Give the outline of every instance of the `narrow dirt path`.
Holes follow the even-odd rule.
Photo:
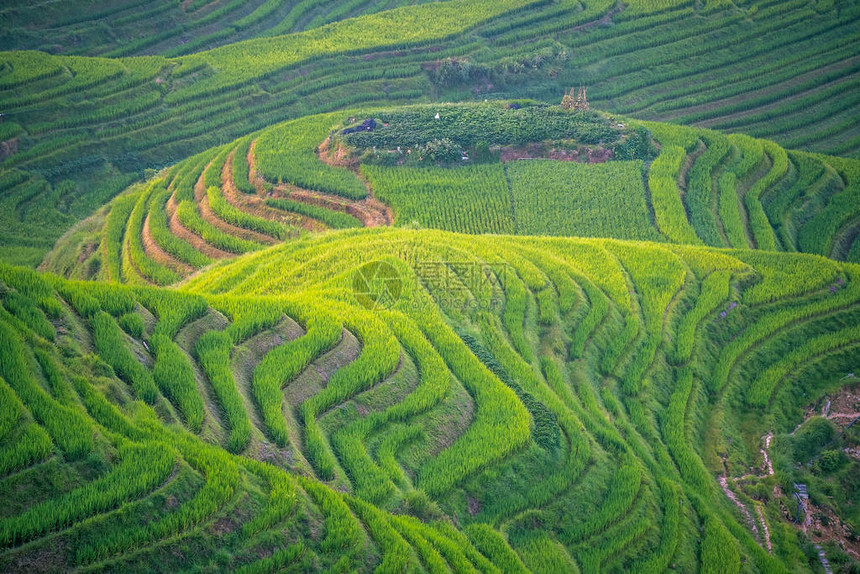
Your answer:
[[[211,258],[218,259],[222,259],[234,257],[233,254],[221,250],[213,246],[206,242],[200,237],[189,230],[182,225],[175,210],[169,216],[168,228],[172,234],[190,244],[194,249]]]
[[[764,466],[767,470],[768,475],[773,475],[774,473],[773,467],[769,455],[769,449],[771,440],[773,436],[772,433],[768,433],[763,437],[764,441],[764,448],[759,451],[763,454]]]
[[[211,258],[220,259],[234,257],[234,255],[225,251],[219,249],[205,242],[202,238],[183,226],[178,217],[177,211],[178,205],[176,199],[176,195],[175,190],[170,196],[165,206],[165,210],[168,217],[168,228],[172,234],[190,244],[194,249]],[[208,168],[211,162],[205,167]]]
[[[356,209],[370,212],[370,219],[364,224],[369,227],[392,225],[394,218],[393,210],[374,196],[372,187],[367,179],[360,173],[358,161],[350,156],[348,151],[342,147],[332,150],[330,139],[326,138],[319,146],[317,155],[322,162],[335,167],[349,169],[360,180],[367,190],[367,196],[362,200],[345,200],[355,205]],[[359,215],[353,215],[364,221]]]
[[[258,174],[255,161],[255,150],[258,139],[254,139],[249,146],[247,157],[249,168],[249,180],[259,196],[263,198],[266,194],[265,180]]]
[[[756,504],[755,506],[759,521],[761,525],[767,549],[769,553],[773,554],[772,544],[768,527],[764,515],[763,508],[760,504]]]
[[[611,23],[613,16],[623,11],[625,6],[622,4],[617,4],[611,10],[598,19],[572,27],[568,31],[568,33],[584,31],[594,27],[605,26]]]
[[[752,532],[754,536],[758,539],[760,535],[758,528],[749,511],[743,503],[731,489],[728,484],[727,479],[725,475],[719,475],[718,481],[725,495],[739,508]]]
[[[247,157],[249,168],[249,179],[256,190],[260,202],[271,196],[280,197],[326,209],[349,214],[359,219],[365,227],[391,226],[394,218],[390,208],[373,196],[373,191],[370,185],[360,174],[356,163],[350,160],[342,153],[330,153],[329,148],[330,139],[326,138],[319,147],[318,157],[322,162],[335,167],[349,169],[362,181],[368,192],[367,198],[356,200],[333,194],[310,190],[286,183],[278,184],[267,191],[268,183],[259,175],[255,159],[256,139],[251,142]],[[311,218],[302,217],[302,226],[310,231],[321,231],[329,227]],[[247,198],[248,206],[253,205],[251,198]],[[232,155],[228,162],[232,164]]]

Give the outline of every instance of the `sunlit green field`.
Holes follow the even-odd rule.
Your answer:
[[[365,572],[388,573],[731,572],[856,572],[860,567],[860,385],[860,174],[857,83],[858,4],[846,1],[508,0],[391,1],[71,0],[0,6],[0,200],[0,572]]]

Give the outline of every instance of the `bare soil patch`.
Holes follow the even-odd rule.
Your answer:
[[[268,207],[263,203],[265,192],[260,195],[250,195],[240,192],[236,187],[232,177],[232,168],[235,151],[229,154],[222,172],[222,191],[226,200],[235,207],[253,216],[297,227],[301,227],[309,231],[321,231],[328,228],[314,220],[297,214],[286,212]]]
[[[187,275],[195,271],[192,267],[180,261],[162,249],[156,242],[151,234],[149,223],[150,219],[148,213],[143,223],[142,236],[142,240],[145,254],[155,261],[172,269],[183,275]]]
[[[276,240],[267,235],[233,225],[219,218],[211,209],[206,192],[204,180],[204,175],[201,175],[194,187],[195,197],[201,216],[204,220],[223,232],[246,240],[268,245],[276,244]]]
[[[274,189],[278,194],[286,198],[303,203],[349,214],[360,220],[364,226],[368,227],[389,226],[393,220],[390,209],[377,199],[370,196],[362,200],[352,200],[336,195],[308,190],[286,185],[279,185]]]
[[[196,250],[209,257],[216,259],[221,259],[234,257],[233,254],[221,250],[207,243],[200,237],[183,226],[179,220],[175,210],[169,220],[169,229],[172,234],[187,242]]]
[[[264,196],[266,192],[265,180],[259,175],[256,167],[255,156],[255,149],[257,142],[255,138],[251,143],[248,150],[247,159],[249,167],[249,180],[256,190],[258,195]]]

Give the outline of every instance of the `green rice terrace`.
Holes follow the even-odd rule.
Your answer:
[[[34,2],[9,0],[0,6],[0,181],[0,572],[483,573],[860,573],[860,312],[860,4],[849,0],[81,0]]]
[[[35,267],[64,232],[150,169],[161,169],[195,154],[288,119],[357,106],[444,100],[475,100],[528,97],[552,102],[570,86],[586,85],[593,107],[642,119],[680,123],[773,139],[788,148],[857,158],[860,151],[860,99],[857,53],[860,30],[860,5],[852,0],[711,0],[692,2],[676,0],[456,0],[397,6],[401,0],[263,0],[133,0],[37,2],[14,0],[0,6],[0,46],[9,52],[0,52],[0,229],[0,257]]]
[[[289,121],[194,156],[127,190],[57,245],[41,267],[73,278],[96,278],[135,284],[170,285],[215,262],[325,230],[375,226],[425,227],[465,233],[599,237],[816,254],[860,264],[860,160],[789,151],[770,141],[706,130],[624,119],[599,112],[568,112],[555,105],[521,102],[430,105],[337,112]]]
[[[851,530],[858,522],[856,492],[860,463],[841,452],[859,437],[839,433],[841,418],[812,417],[795,432],[804,407],[839,389],[860,348],[860,267],[811,255],[590,239],[463,235],[449,232],[377,228],[339,231],[307,237],[212,267],[176,290],[77,282],[4,265],[0,335],[3,467],[0,569],[162,570],[239,568],[243,571],[320,570],[539,572],[578,571],[788,571],[810,567],[816,529],[802,537],[793,522],[828,516],[832,531]],[[809,486],[809,500],[800,505],[790,496],[801,477]],[[830,537],[830,559],[840,556]]]
[[[199,154],[132,186],[58,244],[43,266],[68,277],[107,280],[90,284],[3,266],[0,376],[10,397],[3,485],[10,510],[2,520],[2,569],[176,569],[444,571],[790,571],[818,565],[817,544],[827,543],[829,560],[855,563],[859,461],[848,455],[860,440],[850,421],[857,408],[852,373],[860,352],[860,268],[849,262],[857,259],[857,160],[788,151],[769,141],[521,101],[461,105],[426,105],[337,112],[289,121]],[[811,418],[825,400],[840,401],[847,407]],[[795,483],[804,483],[809,499],[795,498]],[[153,468],[132,487],[122,473],[136,475]]]

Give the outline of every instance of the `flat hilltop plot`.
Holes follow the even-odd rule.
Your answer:
[[[546,160],[519,160],[506,164],[505,168],[510,182],[517,233],[525,235],[547,235],[593,237],[615,237],[621,239],[664,240],[650,219],[643,178],[643,166],[641,161],[618,161],[601,164],[584,164]]]
[[[281,123],[197,155],[157,174],[143,185],[131,186],[79,232],[71,235],[51,256],[44,267],[64,274],[130,283],[172,284],[217,260],[260,249],[276,241],[291,241],[308,232],[359,226],[411,225],[471,233],[517,234],[516,209],[533,209],[524,204],[516,208],[504,166],[495,160],[489,145],[559,145],[572,152],[611,158],[613,153],[646,155],[654,151],[645,129],[624,129],[600,112],[583,114],[536,102],[442,105],[444,118],[436,120],[438,106],[426,105],[389,109],[356,109],[310,116]],[[631,188],[616,182],[600,193],[639,193],[642,203],[641,175],[635,178],[631,170],[620,170],[616,177],[630,177]],[[372,118],[377,128],[373,132],[348,133]],[[439,167],[436,155],[443,153],[456,168]],[[596,206],[581,221],[603,217]],[[635,209],[617,212],[618,217],[637,217]],[[553,194],[552,183],[540,193]],[[655,238],[646,231],[642,238]],[[477,157],[480,148],[486,157]]]
[[[585,164],[548,160],[519,160],[511,162],[450,167],[386,167],[363,164],[362,170],[377,197],[392,207],[396,215],[394,225],[417,224],[424,227],[469,233],[493,233],[593,237],[616,237],[622,239],[665,240],[649,218],[641,162],[610,162],[603,164]]]
[[[571,112],[560,107],[530,100],[486,102],[444,103],[432,105],[403,106],[373,111],[378,126],[372,131],[356,131],[343,136],[343,140],[350,146],[362,149],[392,150],[397,147],[407,149],[430,141],[449,139],[464,147],[471,147],[482,142],[489,145],[525,144],[547,140],[568,140],[582,144],[602,144],[608,147],[615,146],[628,131],[614,123],[603,113],[588,111]]]
[[[455,168],[409,167],[389,168],[371,165],[362,165],[362,172],[367,178],[377,197],[393,207],[396,214],[394,223],[400,225],[418,224],[425,227],[471,233],[515,233],[514,216],[502,164],[483,164]]]

